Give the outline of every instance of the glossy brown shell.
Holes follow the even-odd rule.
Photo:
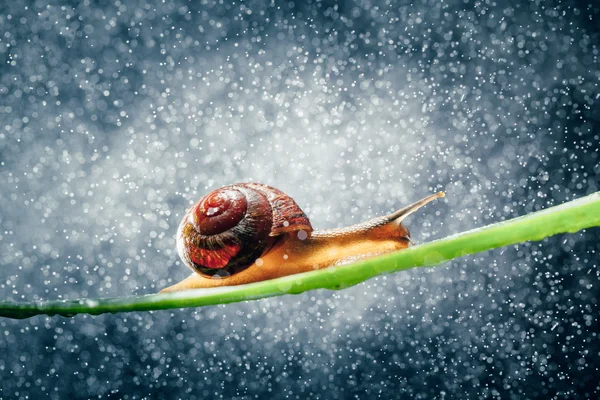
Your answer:
[[[309,220],[294,200],[279,190],[266,185],[254,183],[241,183],[223,187],[208,194],[199,200],[185,215],[179,227],[177,237],[177,246],[180,257],[187,266],[200,274],[208,276],[228,276],[241,271],[251,265],[273,245],[279,236],[288,232],[304,230],[308,236],[313,230]],[[235,209],[218,210],[218,201],[222,201]],[[206,210],[207,201],[217,208]],[[227,217],[226,221],[215,219]],[[235,222],[230,218],[241,218]],[[210,220],[214,216],[216,223]]]
[[[272,224],[270,236],[277,236],[283,233],[302,230],[309,234],[314,231],[308,218],[305,214],[293,199],[283,192],[270,186],[254,183],[241,184],[258,191],[265,195],[270,204],[272,211]]]

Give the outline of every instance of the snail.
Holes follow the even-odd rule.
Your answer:
[[[314,231],[308,218],[294,200],[280,190],[266,185],[254,183],[238,183],[215,190],[203,197],[187,211],[179,227],[177,234],[177,250],[184,264],[194,271],[190,277],[161,291],[168,292],[192,289],[246,284],[319,269],[406,248],[411,241],[408,229],[401,223],[404,218],[431,201],[444,196],[443,192],[436,193],[385,216],[377,217],[366,222],[340,229]]]

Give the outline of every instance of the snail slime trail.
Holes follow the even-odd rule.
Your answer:
[[[404,218],[433,200],[444,196],[443,191],[433,194],[393,213],[345,228],[314,231],[308,218],[294,200],[280,190],[266,185],[254,183],[240,183],[220,188],[201,198],[184,216],[177,233],[177,250],[184,264],[194,271],[188,278],[161,291],[168,292],[192,289],[246,284],[320,269],[407,248],[411,242],[409,230],[402,224]]]

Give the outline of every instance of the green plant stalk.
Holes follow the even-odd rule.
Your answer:
[[[375,276],[421,266],[434,266],[451,259],[521,242],[541,240],[549,236],[562,233],[573,233],[586,228],[600,226],[600,191],[580,199],[531,214],[448,237],[396,252],[358,262],[251,284],[159,294],[114,298],[48,301],[23,303],[0,301],[0,316],[21,319],[43,314],[69,316],[84,313],[95,315],[106,313],[159,310],[223,304],[290,294],[297,294],[320,288],[335,290],[350,287]]]

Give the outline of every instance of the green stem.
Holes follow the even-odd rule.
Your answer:
[[[567,232],[572,233],[589,227],[600,226],[600,191],[589,196],[525,216],[494,224],[400,251],[354,263],[246,285],[194,290],[171,293],[115,298],[20,303],[10,302],[0,302],[0,316],[14,318],[26,318],[41,314],[71,316],[81,313],[95,314],[155,310],[194,307],[230,303],[289,294],[297,294],[307,291],[321,288],[330,289],[342,289],[359,283],[376,276],[420,266],[434,266],[451,259],[521,242],[541,240],[549,236]]]

